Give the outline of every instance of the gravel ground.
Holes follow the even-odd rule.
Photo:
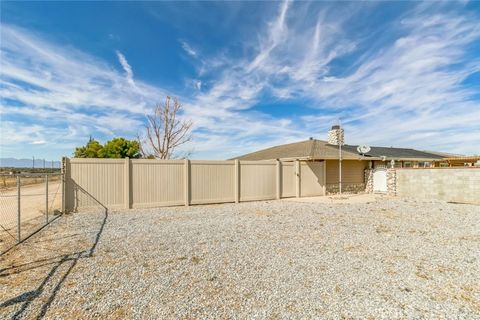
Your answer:
[[[107,217],[101,209],[63,216],[41,232],[0,258],[0,318],[123,318],[146,319],[175,318],[312,318],[395,319],[399,318],[480,319],[480,206],[383,198],[375,202],[363,204],[331,204],[278,201],[110,212]]]

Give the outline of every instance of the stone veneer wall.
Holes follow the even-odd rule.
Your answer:
[[[387,169],[387,195],[394,196],[397,194],[397,187],[396,182],[397,184],[396,175],[396,169]]]
[[[373,193],[373,169],[366,169],[365,172],[365,192],[368,193]]]
[[[351,184],[342,184],[342,193],[361,193],[365,192],[365,183],[361,183],[353,184],[349,183]],[[327,184],[326,186],[326,190],[327,194],[336,194],[340,191],[339,190],[338,184]]]

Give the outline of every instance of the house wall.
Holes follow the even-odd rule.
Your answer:
[[[396,160],[395,163],[395,168],[401,168],[408,167],[412,168],[427,167],[438,167],[440,166],[440,162],[430,161],[412,161],[400,160]],[[391,161],[389,160],[384,161],[380,160],[374,160],[373,163],[373,168],[391,168]]]
[[[361,192],[365,191],[365,170],[369,165],[369,161],[361,160],[342,160],[342,192]],[[326,160],[326,185],[327,193],[333,193],[338,192],[339,174],[339,160]]]
[[[373,166],[371,167],[376,168],[386,168],[390,165],[389,164],[387,161],[375,160],[373,162],[372,160]]]

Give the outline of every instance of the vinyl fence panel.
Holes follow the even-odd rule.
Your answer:
[[[69,187],[73,188],[74,195],[73,202],[69,203],[75,207],[87,207],[96,206],[98,201],[108,207],[115,208],[120,208],[124,206],[125,201],[124,184],[125,174],[124,167],[125,163],[124,159],[84,159],[76,158],[70,160],[69,166],[71,171],[69,176],[70,180]]]
[[[281,196],[282,198],[291,197],[295,197],[295,163],[293,162],[281,162]]]
[[[264,200],[275,199],[276,197],[276,161],[240,161],[240,201]]]
[[[99,205],[114,209],[215,203],[266,200],[296,196],[298,189],[303,189],[302,195],[320,195],[323,187],[323,165],[319,163],[301,165],[297,168],[298,162],[260,161],[215,161],[193,160],[111,159],[65,159],[65,210],[69,211]],[[295,172],[302,171],[303,183]]]
[[[303,197],[325,195],[325,187],[324,162],[314,162],[310,161],[308,162],[300,162],[301,167],[300,171],[301,175],[300,180],[300,195]]]
[[[131,160],[131,181],[132,207],[148,207],[163,206],[182,205],[184,202],[184,160],[158,160],[142,159],[140,160]]]
[[[235,161],[208,161],[192,160],[190,163],[190,186],[191,204],[219,203],[226,202],[235,202]]]

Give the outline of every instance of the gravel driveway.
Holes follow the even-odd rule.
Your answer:
[[[480,206],[400,200],[386,198],[367,204],[331,204],[278,201],[110,212],[107,217],[101,209],[64,216],[14,250],[0,257],[0,318],[124,318],[147,319],[174,318],[273,318],[348,318],[361,319],[433,318],[478,319],[480,315]]]

